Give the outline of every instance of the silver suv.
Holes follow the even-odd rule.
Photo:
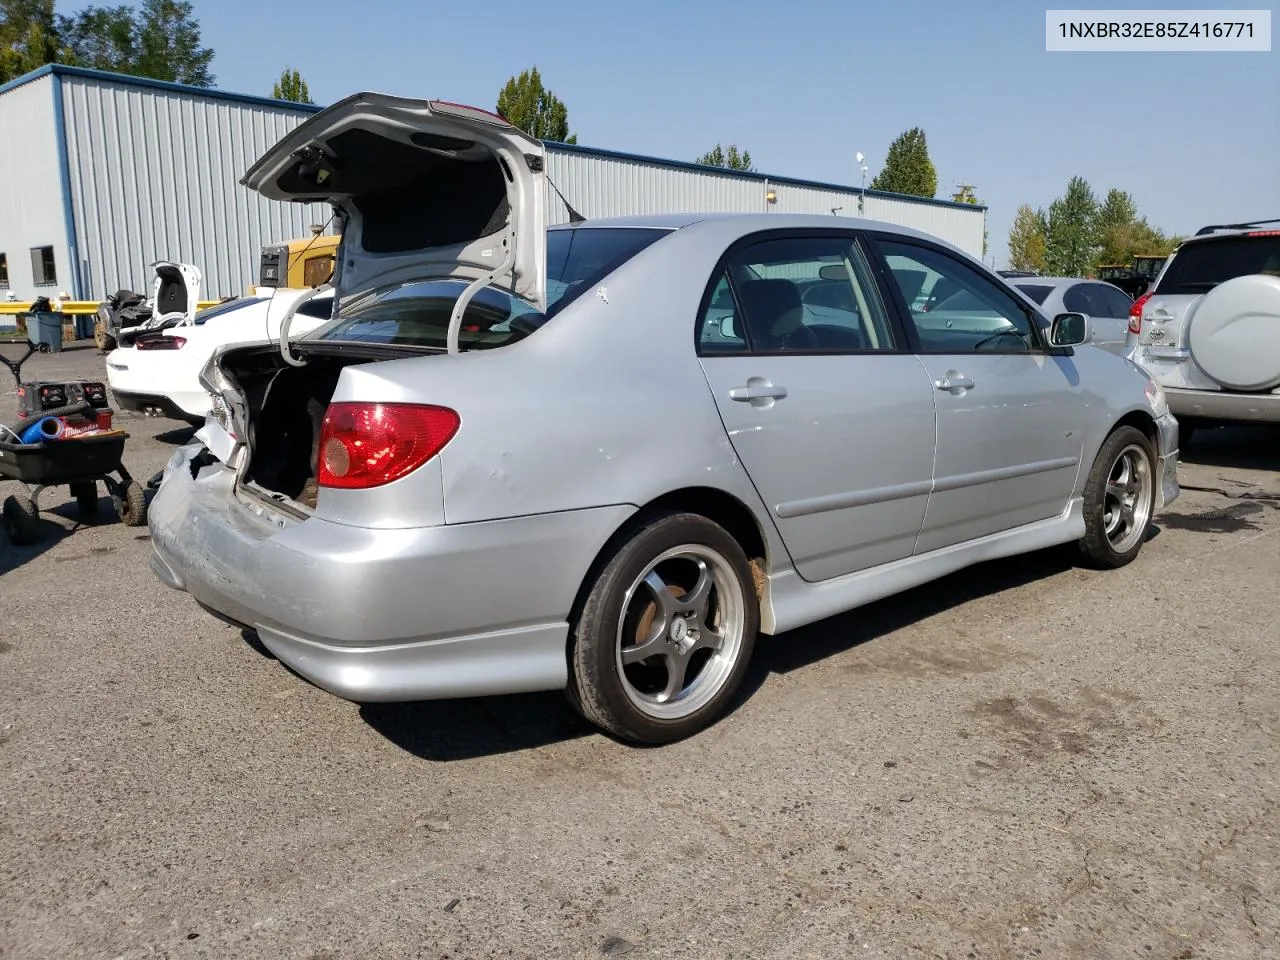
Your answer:
[[[1182,244],[1168,260],[1151,290],[1132,305],[1126,345],[1127,356],[1163,385],[1171,410],[1179,418],[1183,441],[1200,420],[1280,422],[1280,230],[1262,227],[1279,221],[1258,221],[1253,223],[1206,227]]]

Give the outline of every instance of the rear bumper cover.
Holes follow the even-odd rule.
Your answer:
[[[1208,390],[1189,390],[1165,387],[1165,394],[1171,411],[1178,416],[1233,421],[1280,422],[1280,394],[1246,394]]]
[[[219,464],[205,467],[193,478],[189,462],[194,446],[177,453],[148,512],[153,545],[152,570],[165,585],[188,592],[200,603],[226,619],[254,629],[265,646],[286,665],[321,688],[355,702],[422,700],[560,689],[567,683],[568,614],[584,575],[599,548],[635,508],[622,506],[482,523],[395,530],[371,530],[313,518],[284,524],[256,514],[234,496],[232,472]]]

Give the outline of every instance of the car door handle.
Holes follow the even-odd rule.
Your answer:
[[[974,388],[975,384],[972,379],[956,372],[950,371],[942,378],[934,381],[934,385],[937,390],[942,391],[956,393]]]
[[[739,402],[747,402],[759,400],[775,400],[784,398],[789,394],[785,387],[769,385],[753,385],[751,386],[743,386],[730,389],[729,394],[730,399]]]

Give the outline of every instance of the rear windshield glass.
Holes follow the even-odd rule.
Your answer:
[[[1020,284],[1016,286],[1022,293],[1030,298],[1038,304],[1043,305],[1053,288],[1046,285],[1024,285]]]
[[[548,230],[547,249],[547,311],[542,314],[523,301],[493,288],[483,288],[469,303],[463,318],[458,344],[462,350],[492,348],[512,343],[536,331],[549,319],[628,260],[666,234],[666,230],[634,228],[579,228]],[[444,349],[452,308],[467,284],[458,280],[410,282],[363,297],[340,309],[338,318],[312,332],[307,339],[352,342],[370,342]]]
[[[1188,243],[1175,253],[1155,292],[1159,294],[1195,294],[1202,293],[1225,281],[1246,275],[1265,274],[1280,276],[1280,235],[1250,237],[1243,235]]]
[[[266,298],[258,297],[240,298],[231,299],[199,311],[195,314],[194,321],[195,325],[201,325],[210,320],[252,305],[260,302]]]

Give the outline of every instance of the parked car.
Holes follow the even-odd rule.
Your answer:
[[[299,304],[307,291],[278,289],[274,294],[265,293],[229,300],[193,314],[190,321],[174,317],[162,327],[129,335],[128,344],[111,351],[106,358],[108,383],[120,408],[200,424],[208,414],[211,396],[201,383],[198,376],[216,348],[227,344],[268,340],[279,335],[281,320],[290,307],[298,304],[297,314],[291,325],[291,333],[302,333],[331,318],[333,301],[331,292]]]
[[[1115,285],[1101,281],[1063,277],[1037,277],[1033,279],[1015,279],[1011,281],[1016,288],[1040,305],[1046,315],[1053,316],[1065,312],[1075,312],[1085,314],[1090,318],[1091,342],[1102,349],[1121,355],[1127,352],[1127,336],[1129,313],[1133,300]]]
[[[563,689],[586,717],[623,739],[657,744],[689,735],[716,720],[740,686],[758,634],[782,633],[988,559],[1076,541],[1091,564],[1119,568],[1140,552],[1154,511],[1176,497],[1176,428],[1157,383],[1122,358],[1085,348],[1089,320],[1078,313],[1047,318],[969,255],[914,230],[863,220],[809,216],[691,214],[576,223],[547,229],[544,146],[495,116],[453,105],[361,93],[327,108],[297,127],[251,168],[242,182],[270,199],[329,197],[344,217],[336,318],[289,344],[221,348],[201,376],[215,398],[200,441],[175,452],[149,510],[155,573],[224,618],[248,626],[283,663],[325,689],[355,701],[395,701]],[[947,323],[909,307],[920,273],[953,281],[974,300]]]
[[[1130,358],[1161,383],[1186,435],[1202,421],[1280,422],[1280,230],[1263,228],[1261,223],[1206,227],[1180,245],[1166,263],[1151,292],[1134,303],[1127,338]]]

